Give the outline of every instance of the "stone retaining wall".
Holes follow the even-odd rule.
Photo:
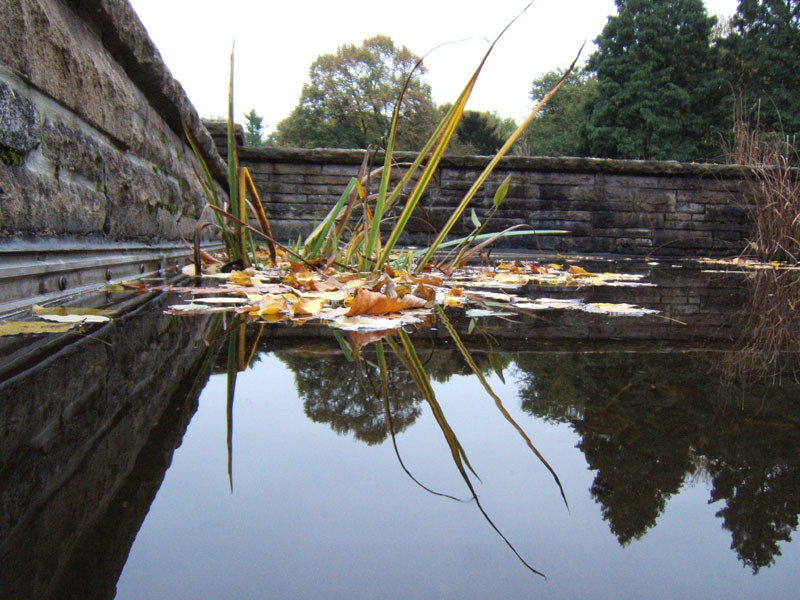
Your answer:
[[[507,199],[486,231],[499,231],[512,225],[527,224],[535,228],[569,230],[569,236],[517,237],[497,245],[556,252],[679,256],[738,254],[746,245],[749,229],[745,183],[739,167],[665,162],[617,161],[595,159],[510,157],[503,160],[471,204],[481,219],[489,212],[496,189],[507,175],[513,176]],[[351,177],[355,176],[365,154],[360,151],[263,148],[241,148],[239,161],[250,170],[272,223],[273,232],[281,242],[308,234],[333,206]],[[434,229],[438,231],[489,161],[487,157],[444,157],[436,177],[415,213],[418,219],[412,222],[402,243],[420,245],[427,244]],[[452,235],[466,235],[472,228],[469,209]],[[414,154],[397,154],[399,161],[413,161]],[[380,156],[373,163],[382,164]]]
[[[179,84],[174,80],[127,0],[8,0],[0,3],[0,224],[0,250],[20,240],[36,241],[51,248],[63,241],[178,241],[192,232],[205,200],[192,168],[194,157],[184,141],[183,122],[189,127],[216,176],[224,177],[225,166],[214,150],[213,142]]]

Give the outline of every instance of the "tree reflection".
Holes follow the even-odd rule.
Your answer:
[[[590,490],[614,534],[623,545],[643,536],[656,522],[670,497],[679,491],[687,476],[699,472],[710,477],[713,487],[710,502],[725,501],[725,506],[717,514],[732,534],[732,547],[753,572],[771,564],[780,552],[778,542],[789,540],[800,512],[800,420],[796,399],[799,386],[785,386],[778,391],[762,386],[753,386],[733,403],[724,396],[725,390],[711,373],[716,354],[608,353],[604,354],[520,355],[517,360],[523,408],[537,417],[570,424],[583,438],[578,445],[596,476]]]
[[[389,433],[380,391],[380,376],[374,362],[348,362],[342,354],[311,359],[287,353],[276,353],[277,357],[295,374],[295,382],[298,394],[303,399],[305,414],[315,422],[329,424],[332,429],[340,434],[352,433],[354,437],[371,445],[383,442]],[[398,361],[389,359],[387,371],[390,393],[391,416],[395,433],[402,431],[414,422],[420,414],[419,404],[421,400],[418,389],[411,377]]]

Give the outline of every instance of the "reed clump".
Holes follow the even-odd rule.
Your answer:
[[[239,166],[233,132],[233,54],[231,58],[231,76],[229,85],[228,136],[229,200],[225,202],[215,194],[213,182],[194,143],[190,140],[203,170],[197,175],[206,191],[209,210],[215,213],[215,225],[221,229],[228,260],[246,267],[257,262],[255,238],[268,241],[271,261],[275,264],[276,248],[280,248],[290,261],[317,270],[334,269],[373,273],[381,272],[388,267],[418,274],[425,269],[436,268],[446,274],[458,268],[480,249],[502,237],[521,235],[563,234],[567,231],[538,231],[521,224],[491,235],[483,233],[488,221],[500,207],[509,188],[509,181],[502,182],[494,196],[494,207],[487,219],[480,223],[473,210],[471,217],[474,228],[470,235],[458,240],[446,240],[454,226],[460,222],[471,202],[504,156],[508,153],[537,114],[564,83],[577,62],[578,56],[558,82],[511,135],[475,181],[439,231],[430,246],[417,253],[399,251],[398,243],[433,178],[464,114],[465,107],[486,61],[496,44],[515,19],[500,33],[489,48],[460,94],[410,165],[403,165],[402,174],[394,155],[396,137],[404,95],[414,73],[422,64],[421,58],[408,75],[397,102],[386,140],[383,165],[371,171],[365,162],[358,176],[352,179],[333,208],[306,238],[284,245],[273,239],[268,220],[247,169]],[[210,223],[200,223],[195,238],[195,263],[197,276],[201,273],[202,255],[199,250],[199,230]],[[376,193],[369,193],[371,179],[377,182]],[[444,259],[438,252],[445,248],[451,249]],[[250,226],[251,219],[257,222],[258,227]]]
[[[750,193],[750,203],[748,207],[752,225],[749,249],[758,259],[766,261],[775,260],[797,262],[800,255],[800,172],[796,166],[800,163],[795,140],[779,133],[765,130],[760,127],[758,118],[748,119],[738,102],[734,118],[733,137],[725,152],[728,163],[742,165],[742,171]]]

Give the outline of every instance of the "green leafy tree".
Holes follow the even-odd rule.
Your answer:
[[[587,67],[597,74],[597,93],[591,95],[587,103],[588,123],[583,132],[586,148],[591,155],[611,158],[699,160],[716,154],[718,128],[721,121],[721,101],[727,91],[719,71],[716,49],[709,43],[715,18],[708,16],[702,0],[616,0],[619,15],[611,17],[596,42],[598,49],[589,59]]]
[[[406,79],[419,58],[404,46],[398,48],[388,36],[379,35],[366,40],[359,46],[348,44],[339,47],[336,53],[322,55],[311,65],[308,82],[304,85],[299,103],[289,117],[279,123],[274,138],[277,143],[284,146],[313,147],[362,148],[381,143],[388,133],[394,109]],[[421,79],[426,69],[422,66],[414,72],[401,106],[397,143],[397,149],[416,149],[423,144],[433,129],[434,106],[429,85]]]
[[[581,131],[587,120],[585,108],[587,100],[595,91],[598,82],[592,73],[584,69],[571,72],[561,88],[541,110],[525,132],[525,153],[534,156],[579,156],[583,154]],[[564,75],[563,69],[545,73],[533,81],[530,98],[535,107]]]
[[[726,72],[730,77],[730,85],[763,128],[793,136],[800,135],[800,33],[800,0],[741,0],[732,22],[733,33],[723,41]]]
[[[263,118],[256,113],[255,109],[252,109],[244,115],[245,119],[245,142],[247,146],[253,146],[257,147],[263,145],[262,133],[263,127]]]

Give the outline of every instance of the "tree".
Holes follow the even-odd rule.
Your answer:
[[[255,109],[252,109],[244,115],[246,121],[245,126],[245,144],[248,146],[253,146],[258,147],[263,145],[262,132],[263,126],[262,124],[263,118],[256,113]]]
[[[800,82],[797,75],[800,70],[800,0],[741,0],[732,22],[733,32],[724,41],[726,71],[730,77],[730,85],[747,107],[757,113],[759,125],[767,129],[792,136],[800,136]]]
[[[619,15],[611,17],[596,42],[598,49],[590,58],[587,67],[597,75],[597,93],[592,95],[587,103],[588,123],[582,133],[588,151],[591,155],[614,158],[698,160],[717,154],[717,129],[721,121],[721,101],[726,92],[717,64],[717,54],[709,39],[716,18],[708,16],[702,0],[616,0]]]
[[[465,110],[457,127],[455,135],[448,146],[447,153],[455,155],[494,155],[516,129],[517,125],[513,119],[502,117],[494,111],[479,111]],[[436,122],[442,120],[453,105],[448,103],[437,107]]]
[[[378,144],[388,133],[394,109],[406,79],[419,59],[404,46],[398,48],[390,37],[379,35],[366,40],[359,46],[349,44],[339,47],[336,53],[320,55],[310,68],[308,82],[304,85],[299,103],[289,116],[278,124],[275,139],[278,144],[286,146],[313,147],[364,148]],[[434,106],[429,85],[421,79],[426,69],[421,65],[414,73],[402,102],[397,141],[397,149],[416,149],[423,144],[433,129]]]
[[[585,109],[586,101],[596,89],[597,81],[593,73],[582,69],[571,72],[560,89],[541,110],[528,128],[524,135],[526,153],[535,156],[583,156],[581,132],[587,121]],[[563,69],[545,73],[533,81],[530,98],[535,107],[564,75]]]

